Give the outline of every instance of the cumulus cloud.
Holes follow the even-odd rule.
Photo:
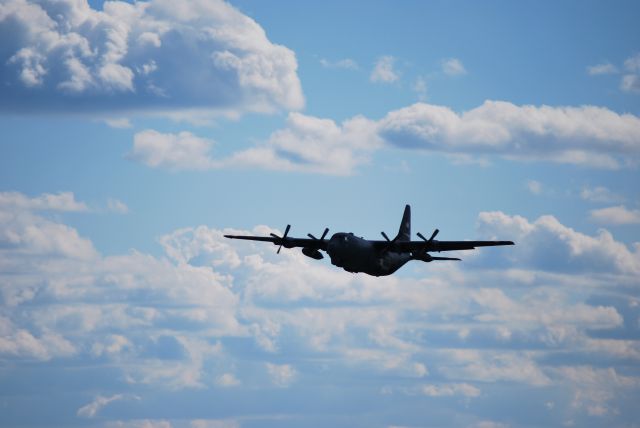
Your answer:
[[[265,144],[236,153],[223,162],[230,166],[256,166],[268,169],[291,171],[300,171],[342,175],[350,174],[358,165],[368,162],[370,153],[381,146],[381,140],[375,135],[375,122],[360,116],[346,120],[340,125],[329,119],[321,119],[292,112],[288,117],[286,128],[274,132]]]
[[[5,35],[0,56],[0,76],[3,86],[0,110],[27,113],[67,110],[78,112],[103,112],[122,111],[167,112],[188,109],[215,112],[271,111],[275,109],[300,109],[304,101],[298,76],[295,54],[287,48],[270,42],[262,28],[254,21],[223,1],[178,1],[156,0],[132,3],[121,1],[104,2],[103,10],[95,10],[85,1],[35,2],[24,0],[9,0],[0,5],[0,34]]]
[[[594,221],[600,223],[614,225],[636,224],[640,224],[640,210],[632,210],[628,209],[623,205],[616,206],[593,210],[590,213],[590,218]]]
[[[204,169],[258,167],[271,170],[308,172],[339,175],[349,175],[359,165],[369,161],[369,154],[381,145],[381,141],[375,134],[375,123],[359,115],[340,124],[328,119],[321,119],[297,113],[290,113],[287,120],[287,127],[273,133],[266,142],[245,150],[236,152],[225,158],[214,158],[211,153],[213,141],[198,137],[188,132],[182,132],[178,134],[165,134],[152,130],[143,131],[135,135],[133,148],[129,156],[133,159],[149,166],[173,169]]]
[[[46,370],[47,361],[55,359],[55,367],[109,367],[118,373],[113,382],[129,391],[161,389],[166,397],[176,390],[217,388],[221,392],[242,394],[246,388],[283,388],[277,394],[297,394],[307,386],[297,380],[313,375],[321,385],[352,384],[353,376],[366,376],[371,385],[394,384],[393,391],[464,401],[480,396],[491,401],[494,387],[553,387],[559,402],[569,403],[568,413],[592,407],[594,416],[603,402],[608,416],[615,414],[612,403],[623,394],[637,394],[637,379],[620,375],[626,361],[633,365],[640,357],[637,339],[596,338],[593,331],[618,332],[629,325],[629,308],[586,301],[594,290],[633,294],[638,271],[638,253],[602,231],[593,237],[573,230],[547,215],[535,220],[493,212],[479,214],[478,229],[481,238],[512,238],[518,244],[503,251],[484,249],[463,264],[414,264],[421,274],[378,278],[349,274],[290,249],[276,255],[271,245],[224,240],[223,233],[266,235],[274,230],[260,225],[250,231],[218,230],[203,226],[175,230],[159,239],[165,255],[154,256],[137,252],[81,259],[65,253],[45,258],[24,250],[29,244],[18,242],[12,247],[2,246],[0,277],[0,356],[20,368]],[[581,380],[590,373],[561,360],[575,372],[559,370],[557,359],[569,354],[598,366],[593,383]],[[100,395],[76,411],[80,417],[94,418],[119,395]],[[602,400],[582,396],[572,404],[576,390],[594,389],[600,379],[609,395]],[[43,219],[35,210],[23,221],[38,225]],[[17,208],[1,208],[0,220]],[[615,366],[617,378],[602,371]],[[142,421],[129,421],[121,426],[135,426]],[[246,373],[240,382],[235,373]]]
[[[212,141],[189,133],[165,134],[150,129],[136,134],[130,157],[151,166],[172,169],[201,169],[236,167],[258,167],[271,170],[294,171],[339,175],[351,174],[361,165],[369,162],[373,154],[384,148],[397,148],[442,153],[450,157],[453,163],[486,163],[486,157],[492,155],[516,161],[545,161],[611,169],[637,166],[640,161],[640,144],[637,137],[640,132],[640,118],[630,114],[618,114],[605,108],[589,106],[580,107],[518,106],[507,102],[487,101],[480,106],[467,112],[457,113],[446,107],[421,103],[390,112],[378,122],[358,115],[339,124],[330,119],[323,119],[294,112],[289,114],[285,127],[272,133],[269,139],[251,148],[233,153],[224,159],[211,156]]]
[[[618,114],[605,108],[589,106],[580,107],[518,106],[507,102],[487,101],[481,106],[460,114],[446,107],[419,103],[390,113],[379,122],[378,134],[389,144],[397,147],[456,154],[493,154],[516,160],[543,160],[561,163],[569,163],[604,168],[616,168],[628,164],[637,165],[640,152],[637,136],[640,131],[640,118],[630,114]]]
[[[161,133],[154,130],[145,130],[135,134],[133,147],[128,156],[132,159],[143,163],[151,167],[164,167],[172,170],[191,169],[207,169],[213,167],[214,163],[210,156],[210,151],[213,145],[213,141],[198,137],[189,132],[181,132],[177,134],[167,133]]]
[[[167,360],[158,352],[156,342],[147,342],[155,335],[144,330],[157,323],[174,323],[205,327],[210,334],[243,334],[235,313],[238,298],[228,289],[227,278],[214,272],[212,268],[179,265],[134,251],[128,254],[103,257],[96,251],[91,242],[69,226],[43,217],[36,212],[42,204],[31,204],[33,210],[27,211],[22,204],[0,206],[0,263],[1,267],[0,352],[4,358],[47,360],[85,353],[85,357],[117,360],[131,383],[163,383],[174,388],[195,387],[202,385],[204,362],[220,353],[220,346],[188,335],[175,334],[173,340],[184,356],[180,361]],[[134,359],[145,361],[141,366],[127,364]],[[33,310],[23,311],[24,304],[35,303]],[[96,412],[92,406],[81,412],[89,415]],[[11,201],[23,201],[28,198],[20,194]],[[132,328],[138,330],[141,335],[132,334]]]
[[[36,256],[70,258],[86,260],[95,259],[98,254],[90,241],[80,236],[75,229],[28,212],[18,212],[11,210],[2,210],[0,220],[1,227],[0,232],[0,253],[8,252],[25,254]]]
[[[270,363],[266,363],[267,371],[270,377],[273,384],[279,387],[287,387],[291,385],[294,381],[297,375],[297,371],[291,365],[287,364],[279,365]]]
[[[460,60],[456,58],[449,58],[441,61],[442,71],[446,74],[451,76],[462,75],[467,73],[466,69]]]
[[[549,215],[541,216],[532,223],[520,216],[510,216],[500,212],[484,212],[479,215],[479,230],[486,237],[508,236],[517,244],[511,253],[514,261],[539,269],[551,271],[579,271],[614,272],[619,274],[634,275],[640,272],[640,249],[636,246],[630,249],[624,244],[615,240],[609,231],[600,230],[596,236],[590,236],[576,231],[560,223],[555,217]]]
[[[382,83],[392,83],[398,80],[400,76],[394,67],[396,59],[392,56],[381,56],[376,62],[370,76],[370,80],[373,82]]]

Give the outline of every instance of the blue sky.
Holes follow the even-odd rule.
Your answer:
[[[0,12],[0,426],[173,427],[350,426],[406,427],[635,426],[640,395],[640,174],[640,53],[637,2],[443,2],[354,2],[167,1],[130,2],[2,0]],[[462,254],[460,263],[411,263],[387,279],[350,274],[292,250],[276,255],[274,246],[224,240],[223,232],[267,234],[292,224],[291,234],[349,231],[377,240],[381,230],[394,234],[406,203],[413,207],[413,232],[440,229],[439,239],[510,239],[518,245]]]

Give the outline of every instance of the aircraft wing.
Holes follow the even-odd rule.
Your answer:
[[[224,237],[232,239],[248,240],[255,241],[270,242],[277,246],[283,246],[286,248],[290,248],[299,247],[316,249],[321,250],[326,250],[327,241],[318,239],[296,238],[284,236],[285,237],[272,236],[268,237],[264,236],[252,236],[230,235],[224,235]]]
[[[431,241],[403,241],[397,242],[375,241],[375,245],[383,247],[387,247],[393,251],[408,252],[418,251],[427,252],[456,251],[457,250],[471,250],[478,247],[495,246],[514,245],[513,241],[441,241],[433,240]]]

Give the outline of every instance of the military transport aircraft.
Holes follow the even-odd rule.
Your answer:
[[[327,252],[333,265],[341,267],[346,271],[354,273],[361,272],[374,276],[383,276],[392,274],[409,261],[416,260],[427,262],[438,260],[460,260],[459,258],[432,256],[429,252],[468,250],[478,247],[491,246],[514,245],[513,241],[439,241],[434,239],[439,232],[437,228],[427,240],[420,232],[416,233],[422,241],[411,241],[411,215],[410,206],[406,205],[398,234],[391,240],[384,232],[380,232],[385,240],[367,240],[352,233],[336,233],[328,240],[324,240],[329,230],[327,227],[319,239],[308,233],[309,239],[287,237],[291,226],[287,224],[283,237],[272,233],[268,236],[251,236],[223,235],[227,238],[271,242],[279,247],[276,253],[280,253],[281,247],[289,248],[302,247],[302,253],[311,258],[319,260],[324,257],[320,250]]]

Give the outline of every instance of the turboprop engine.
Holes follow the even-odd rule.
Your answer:
[[[317,260],[323,259],[323,255],[319,250],[312,248],[308,248],[306,247],[302,249],[302,253],[306,256]]]

